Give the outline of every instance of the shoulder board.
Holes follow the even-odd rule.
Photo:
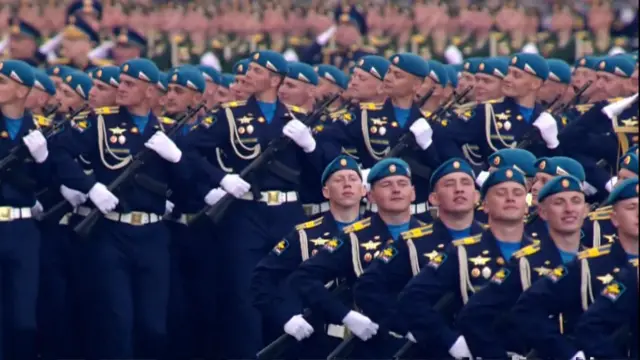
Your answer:
[[[382,109],[383,105],[382,103],[374,103],[368,102],[370,103],[360,103],[360,108],[364,110],[378,110]]]
[[[94,112],[97,115],[102,115],[117,114],[119,111],[119,106],[113,106],[111,107],[103,107],[95,109]]]
[[[413,42],[420,43],[424,42],[426,39],[426,37],[420,34],[416,34],[411,37],[411,41]]]
[[[405,232],[401,233],[401,235],[404,240],[408,240],[421,237],[432,234],[433,232],[433,224],[428,224],[428,225],[416,228],[411,229]]]
[[[293,105],[286,105],[287,108],[291,111],[302,114],[307,114],[308,112],[308,111],[300,107]]]
[[[623,47],[627,45],[628,43],[628,39],[624,37],[617,37],[613,40],[613,44],[616,46]]]
[[[499,40],[504,37],[504,34],[500,32],[493,32],[489,35],[493,38],[497,40]]]
[[[221,104],[222,107],[225,108],[233,108],[246,105],[247,102],[245,101],[232,101],[230,102],[229,102]]]
[[[98,67],[109,66],[114,64],[111,60],[107,59],[93,59],[91,60],[93,64],[94,65]]]
[[[460,45],[462,42],[462,40],[460,36],[453,36],[451,40],[451,41],[454,46],[460,46]]]
[[[616,98],[607,99],[606,101],[611,104],[614,103],[618,102],[624,99],[625,98],[620,97],[616,97]]]
[[[491,104],[501,103],[504,102],[505,97],[501,97],[503,98],[500,98],[492,100],[487,101],[486,103]]]
[[[203,126],[207,128],[212,125],[214,121],[214,117],[212,116],[207,116],[200,124]]]
[[[581,252],[578,253],[578,259],[582,260],[583,259],[600,257],[601,256],[609,254],[611,250],[611,245],[609,244],[610,245],[605,245],[600,247],[594,248],[590,248]]]
[[[532,255],[538,252],[539,252],[541,247],[539,242],[536,242],[536,243],[526,246],[517,251],[513,254],[513,258],[519,259],[520,258]]]
[[[593,211],[590,213],[600,213],[605,212],[609,213],[613,211],[613,206],[611,205],[606,206],[597,208]]]
[[[478,234],[478,235],[457,240],[455,240],[451,243],[455,246],[459,246],[464,245],[462,246],[473,245],[479,243],[481,240],[482,234]]]
[[[66,65],[70,63],[70,59],[68,58],[58,58],[48,62],[52,65]]]
[[[176,124],[176,121],[168,117],[163,117],[165,116],[159,118],[160,122],[167,125],[172,125]]]
[[[595,104],[592,103],[588,104],[583,104],[575,105],[575,109],[580,112],[583,113],[585,113],[591,109],[594,105]]]
[[[611,218],[611,214],[612,210],[608,210],[610,211],[595,211],[588,214],[589,220],[593,221],[604,220],[608,220]]]
[[[47,127],[51,126],[52,122],[51,120],[44,116],[40,115],[33,115],[33,119],[34,123],[35,124],[40,127]]]
[[[315,219],[307,222],[296,225],[295,229],[299,231],[299,230],[303,230],[312,228],[322,224],[323,219],[324,217],[322,216],[320,217]]]
[[[578,31],[573,35],[578,39],[584,40],[588,38],[588,34],[589,35],[587,31],[581,30],[583,31]]]
[[[640,259],[636,258],[629,261],[629,263],[634,267],[638,267],[639,265],[639,260]]]
[[[174,35],[173,40],[174,42],[179,43],[183,42],[185,40],[185,36],[184,36],[180,34],[176,34],[178,35]]]
[[[333,119],[335,119],[341,116],[347,112],[346,109],[341,109],[336,111],[330,112],[330,117]]]
[[[89,115],[91,112],[91,110],[89,110],[81,112],[75,116],[72,120],[79,120],[86,119]]]
[[[371,218],[366,218],[350,225],[344,228],[344,233],[348,233],[355,232],[359,231],[368,227],[371,225]]]

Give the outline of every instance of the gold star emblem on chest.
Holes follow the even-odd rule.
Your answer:
[[[387,121],[384,120],[380,118],[372,118],[370,119],[372,123],[372,124],[378,126],[382,126],[387,124]]]
[[[621,122],[625,125],[623,126],[629,127],[633,127],[638,126],[638,120],[634,118],[629,119],[621,120]]]
[[[509,119],[510,117],[510,115],[505,113],[499,113],[494,115],[497,120],[505,121]]]
[[[424,256],[428,258],[431,261],[435,259],[438,256],[439,252],[435,250],[434,250],[429,253],[424,253]]]
[[[483,266],[487,264],[487,263],[492,259],[488,257],[476,256],[478,257],[470,258],[468,260],[476,266]]]
[[[323,246],[331,239],[325,239],[321,237],[318,238],[309,240],[316,246]]]
[[[110,128],[109,131],[112,132],[113,135],[118,136],[124,134],[126,131],[126,129],[118,127],[114,128]]]
[[[237,120],[241,123],[239,124],[250,124],[253,119],[255,118],[248,116],[244,116],[240,118]]]
[[[550,273],[551,271],[551,269],[544,267],[538,267],[533,269],[538,273],[539,276],[544,276]]]
[[[365,250],[370,251],[376,250],[381,244],[381,242],[375,242],[370,240],[370,241],[361,244],[359,245],[365,249]]]
[[[615,278],[610,274],[605,274],[607,275],[599,276],[598,275],[597,279],[602,282],[603,285],[609,284]]]

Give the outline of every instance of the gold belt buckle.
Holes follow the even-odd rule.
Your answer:
[[[273,206],[280,205],[281,203],[280,194],[282,193],[279,191],[268,191],[267,194],[267,205]]]
[[[142,225],[142,217],[143,213],[137,212],[133,212],[131,215],[131,225]]]
[[[0,222],[4,222],[12,220],[11,215],[12,208],[10,207],[0,207]]]

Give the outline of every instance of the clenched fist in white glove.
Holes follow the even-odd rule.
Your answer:
[[[553,116],[547,112],[542,112],[539,116],[534,122],[533,124],[540,132],[542,137],[546,144],[548,149],[554,149],[559,146],[558,133],[558,127],[557,122]]]
[[[212,206],[218,202],[227,192],[223,190],[220,188],[214,188],[208,192],[204,199],[205,203],[209,205],[210,206]]]
[[[168,215],[172,213],[175,206],[176,205],[172,202],[168,200],[166,200],[165,203],[165,210],[164,215]]]
[[[476,184],[480,187],[482,187],[487,178],[489,177],[490,173],[487,171],[481,171],[479,175],[477,176],[476,180]]]
[[[230,174],[224,176],[220,183],[221,187],[227,192],[237,198],[240,198],[250,190],[251,185],[248,183],[237,174]]]
[[[42,216],[44,212],[44,209],[41,203],[37,200],[36,201],[36,202],[32,208],[31,207],[32,216],[37,219],[40,219]]]
[[[309,153],[315,150],[316,142],[312,134],[310,129],[299,120],[294,118],[287,123],[283,128],[283,134],[295,142],[304,152]]]
[[[413,134],[419,147],[423,150],[425,150],[432,144],[433,130],[425,118],[420,118],[411,125],[409,129]]]
[[[349,312],[342,321],[345,326],[347,326],[350,331],[359,338],[364,341],[366,341],[376,335],[378,330],[379,326],[367,317],[355,311],[349,311]]]
[[[119,199],[112,193],[108,190],[104,184],[98,182],[91,188],[88,194],[90,199],[95,205],[103,214],[107,214],[115,209],[119,202]]]
[[[409,332],[408,334],[407,332],[406,338],[412,342],[415,343],[417,343],[417,341],[413,335],[413,334]]]
[[[42,163],[47,160],[48,154],[47,141],[43,134],[39,131],[33,131],[22,139],[24,143],[27,147],[32,157],[36,163]]]
[[[63,185],[61,185],[59,190],[61,194],[65,199],[68,202],[74,207],[76,207],[86,202],[88,196],[81,192],[74,189],[69,188]]]
[[[602,108],[601,112],[611,119],[615,118],[619,115],[628,107],[635,101],[638,96],[638,92],[635,95],[628,97],[614,103],[608,105]]]
[[[155,152],[161,157],[166,160],[172,163],[178,163],[182,157],[182,153],[181,151],[172,140],[167,137],[165,133],[161,131],[158,131],[145,143],[145,147],[149,148]]]
[[[611,192],[615,186],[618,181],[618,177],[617,176],[613,176],[605,185],[605,189],[609,192]]]
[[[314,331],[313,327],[302,317],[303,316],[299,314],[292,317],[284,326],[284,331],[288,334],[293,337],[298,341],[302,340],[309,337]]]
[[[371,187],[367,180],[370,170],[371,169],[364,168],[366,169],[361,169],[361,173],[363,184],[365,188],[366,191],[369,192]]]
[[[467,358],[472,359],[472,356],[467,344],[463,336],[459,336],[457,340],[454,343],[449,350],[449,354],[456,359],[462,359]]]
[[[579,351],[569,360],[586,360],[586,357],[583,351]]]

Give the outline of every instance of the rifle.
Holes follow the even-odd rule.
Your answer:
[[[145,161],[153,151],[147,148],[144,148],[134,156],[129,166],[112,181],[107,187],[109,191],[113,192],[123,184],[131,179],[140,168],[144,165]],[[87,236],[93,226],[97,221],[101,215],[99,209],[94,207],[90,212],[74,229],[74,231],[83,237]],[[189,119],[198,113],[201,109],[205,107],[205,102],[203,101],[194,108],[187,110],[180,120],[177,121],[176,125],[167,132],[167,137],[172,137],[179,132]]]
[[[281,151],[293,141],[289,138],[283,135],[271,141],[266,149],[240,172],[239,176],[245,178],[256,171],[269,163],[277,153]],[[227,193],[215,204],[211,206],[206,206],[202,209],[191,219],[190,224],[198,220],[203,214],[212,219],[214,223],[218,223],[226,211],[236,198]],[[306,126],[311,127],[329,105],[339,98],[341,94],[336,94],[332,96],[307,117],[303,122]]]
[[[0,160],[0,172],[5,170],[13,163],[21,158],[20,154],[24,154],[24,151],[28,150],[25,144],[21,142],[21,143],[11,148],[6,156]],[[64,124],[68,123],[71,119],[75,117],[79,114],[87,109],[89,105],[85,103],[84,105],[72,113],[62,121],[55,124],[42,133],[47,141],[57,134]],[[57,106],[54,110],[57,110]]]
[[[403,151],[408,148],[415,146],[415,138],[413,134],[409,131],[402,135],[399,140],[397,144],[393,147],[386,157],[396,157]],[[439,106],[426,120],[429,121],[438,117],[448,111],[471,91],[472,87],[468,87],[459,94],[451,95],[454,96],[453,101],[446,102]]]

